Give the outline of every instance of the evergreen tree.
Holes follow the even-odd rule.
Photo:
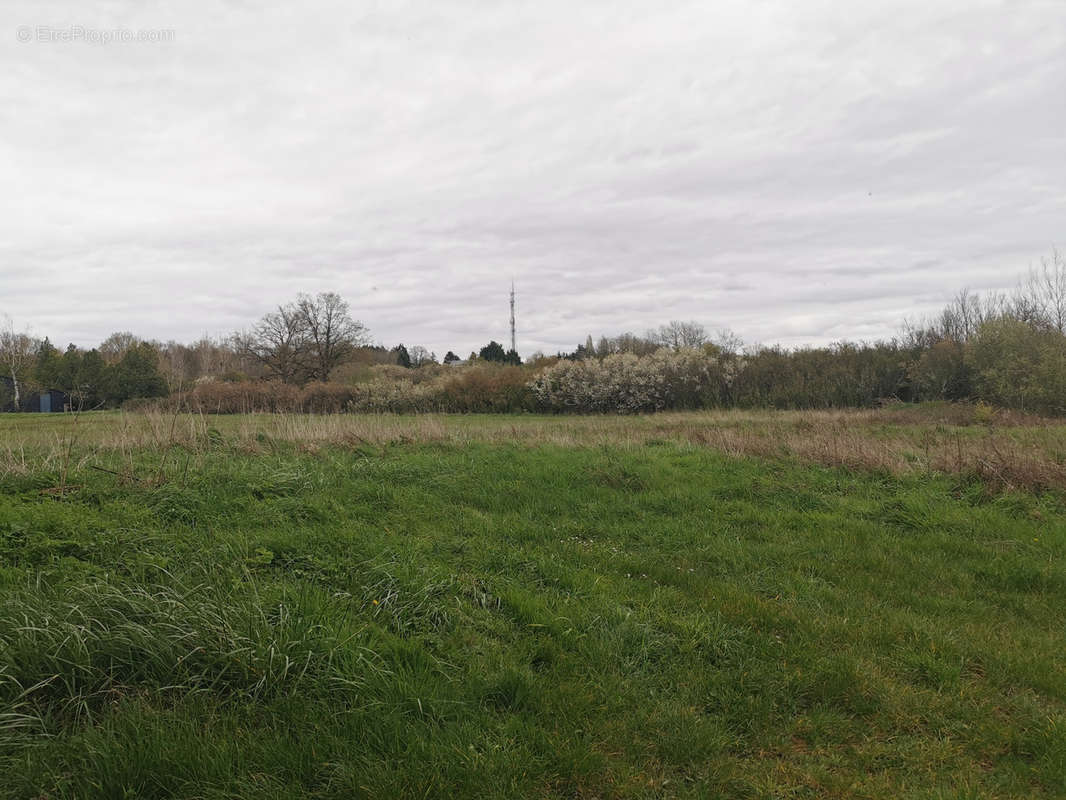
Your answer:
[[[61,357],[58,350],[51,343],[47,336],[39,343],[36,354],[36,361],[33,376],[36,382],[43,388],[58,388],[61,366]]]
[[[507,354],[501,344],[493,340],[487,345],[480,349],[479,357],[483,360],[500,363],[507,363]]]
[[[108,399],[119,404],[128,399],[135,398],[146,398],[166,396],[167,392],[166,382],[158,367],[158,354],[150,344],[142,342],[131,347],[114,366],[109,369],[108,382]]]
[[[105,388],[104,384],[107,367],[103,358],[96,348],[83,353],[76,377],[73,396],[75,408],[94,408],[103,402]]]
[[[397,364],[405,368],[411,368],[412,364],[409,353],[406,347],[402,343],[397,346],[392,351],[395,355]]]
[[[75,389],[82,360],[82,354],[72,342],[60,359],[57,372],[55,387],[69,394]]]

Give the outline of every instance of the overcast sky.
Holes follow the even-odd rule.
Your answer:
[[[287,2],[270,11],[261,2],[3,2],[0,48],[0,311],[56,342],[93,346],[115,329],[182,341],[238,330],[299,292],[338,291],[379,341],[466,353],[491,339],[506,340],[510,280],[519,288],[519,351],[570,349],[588,334],[640,331],[674,318],[731,328],[746,340],[790,345],[891,336],[902,318],[934,311],[959,288],[1006,288],[1054,246],[1066,247],[1066,2],[1062,0],[645,2]],[[87,41],[113,31],[172,31],[168,41]],[[38,26],[85,29],[65,42]]]

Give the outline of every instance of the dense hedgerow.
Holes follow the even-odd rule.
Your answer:
[[[358,383],[316,382],[303,387],[272,381],[202,382],[188,392],[173,396],[164,402],[165,406],[201,413],[339,413],[348,412],[371,413],[415,413],[428,412],[457,413],[530,411],[536,409],[529,383],[531,373],[526,369],[510,366],[481,366],[467,369],[450,369],[437,372],[385,367],[376,368],[370,380]]]
[[[661,349],[646,354],[620,353],[580,359],[550,359],[523,367],[483,364],[467,367],[406,369],[392,364],[372,367],[355,382],[318,382],[302,386],[272,381],[207,381],[155,404],[202,413],[479,413],[535,411],[559,413],[645,413],[671,409],[732,408],[824,409],[874,406],[887,401],[981,401],[1026,412],[1062,414],[1066,406],[1066,336],[1054,330],[1036,330],[1012,319],[986,321],[964,344],[947,339],[920,350],[897,343],[862,345],[843,343],[827,347],[793,350],[766,348],[740,355],[721,351],[716,347]]]

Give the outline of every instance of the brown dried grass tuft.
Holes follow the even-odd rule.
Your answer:
[[[838,419],[812,423],[808,418],[799,418],[791,425],[769,425],[757,428],[728,428],[692,429],[687,432],[688,441],[733,455],[772,458],[789,458],[820,465],[893,474],[936,473],[977,477],[995,490],[1066,488],[1066,466],[1064,462],[1063,427],[1049,431],[1047,441],[1022,441],[1008,432],[992,428],[976,431],[929,425],[919,430],[874,430],[858,418],[842,425]]]

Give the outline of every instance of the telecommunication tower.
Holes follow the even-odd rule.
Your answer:
[[[516,352],[516,334],[515,301],[515,290],[514,283],[513,280],[510,293],[510,318],[511,350]]]

